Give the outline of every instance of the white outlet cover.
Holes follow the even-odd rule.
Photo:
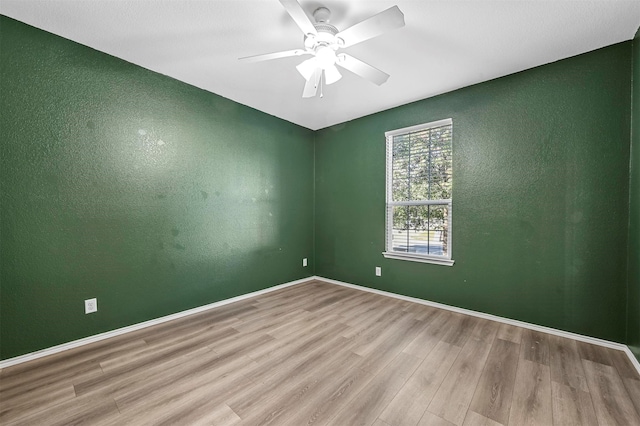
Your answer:
[[[376,266],[375,271],[376,276],[381,276],[381,267],[377,267]]]
[[[306,267],[308,263],[307,260],[307,258],[303,258],[302,264],[304,268],[305,267]]]
[[[85,305],[85,314],[87,314],[92,313],[97,311],[97,299],[95,298],[91,298],[93,299],[88,299],[84,301]]]

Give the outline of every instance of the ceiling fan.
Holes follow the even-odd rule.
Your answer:
[[[297,0],[279,0],[292,18],[304,34],[304,48],[240,58],[243,62],[256,62],[294,56],[313,55],[296,67],[306,81],[303,93],[303,98],[315,97],[323,82],[328,85],[337,81],[342,77],[336,66],[342,67],[375,84],[380,85],[387,81],[389,75],[374,67],[345,53],[338,53],[338,49],[349,47],[380,35],[388,31],[405,26],[404,15],[396,5],[342,31],[329,23],[331,12],[325,7],[319,7],[313,13],[314,22],[311,21]]]

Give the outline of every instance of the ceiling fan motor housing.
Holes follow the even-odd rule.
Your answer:
[[[313,14],[316,21],[313,25],[316,30],[317,34],[306,34],[304,40],[305,49],[311,53],[315,53],[322,48],[329,47],[335,51],[344,45],[344,41],[335,35],[340,31],[337,28],[328,22],[330,14],[330,12],[327,8],[321,7],[315,10]]]

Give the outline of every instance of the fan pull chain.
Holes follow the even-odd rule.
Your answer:
[[[320,83],[320,97],[323,98],[323,83],[322,85],[323,80],[323,76],[321,74]],[[324,70],[323,73],[324,75]]]

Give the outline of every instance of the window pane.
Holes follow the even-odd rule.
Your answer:
[[[448,125],[396,136],[393,137],[392,167],[392,201],[434,200],[451,198],[451,181],[452,165],[451,148],[452,138],[451,125]]]
[[[409,206],[393,206],[393,219],[392,242],[392,251],[407,252],[409,231],[408,230],[408,214]]]
[[[392,164],[392,183],[393,181],[392,194],[393,200],[400,201],[409,201],[409,151],[410,145],[408,140],[400,140],[393,143]]]
[[[392,251],[413,253],[426,255],[447,256],[448,252],[447,242],[448,224],[448,205],[432,205],[428,206],[393,206]]]
[[[431,139],[430,140],[430,191],[431,199],[451,199],[451,177],[452,167],[451,144],[451,126],[446,126],[433,129],[430,132]]]

